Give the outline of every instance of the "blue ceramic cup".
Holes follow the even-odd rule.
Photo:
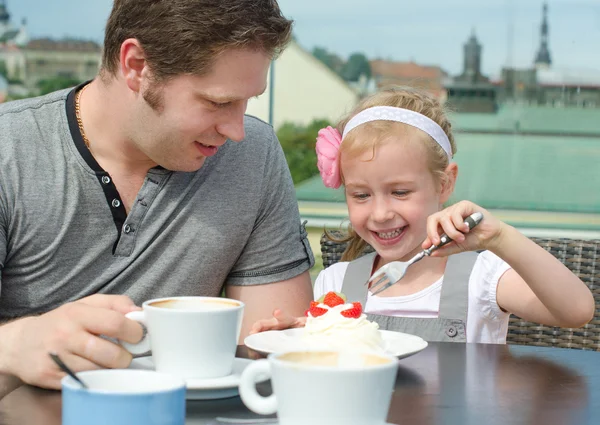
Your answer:
[[[152,371],[116,369],[81,372],[76,375],[87,385],[87,390],[69,376],[62,379],[62,425],[185,425],[185,398],[186,390],[185,383],[182,379],[172,375]]]

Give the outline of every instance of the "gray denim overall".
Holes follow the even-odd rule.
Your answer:
[[[419,336],[427,341],[448,342],[466,342],[466,325],[468,306],[468,287],[470,275],[478,256],[477,252],[463,252],[449,257],[447,262],[442,285],[438,318],[419,318],[397,317],[371,314],[367,314],[367,319],[379,323],[380,329],[397,331]],[[377,253],[370,253],[349,263],[344,278],[342,290],[349,302],[360,301],[364,307],[367,300],[368,288],[366,284],[370,276]]]

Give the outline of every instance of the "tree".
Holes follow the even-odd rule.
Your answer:
[[[340,57],[335,54],[328,52],[325,48],[319,47],[315,47],[312,52],[313,56],[323,63],[334,72],[339,75],[344,65],[344,61]]]
[[[371,69],[370,64],[367,58],[364,54],[360,53],[355,53],[350,56],[348,60],[345,64],[341,71],[341,75],[344,80],[354,82],[358,82],[362,74],[368,79],[372,78],[371,77]]]
[[[297,184],[317,174],[318,174],[317,161],[315,146],[317,134],[320,129],[330,125],[328,121],[320,119],[312,121],[308,126],[300,126],[289,122],[282,125],[277,132],[277,134],[284,152],[292,177],[294,184]]]
[[[36,85],[40,92],[39,94],[42,95],[50,93],[58,90],[75,86],[81,83],[81,81],[71,77],[63,76],[57,76],[55,77],[38,81]]]
[[[4,60],[0,60],[0,76],[4,77],[4,79],[8,80],[8,72],[7,68],[6,63]]]

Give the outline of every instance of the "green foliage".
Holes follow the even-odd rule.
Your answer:
[[[39,94],[42,95],[66,88],[72,87],[77,85],[82,82],[71,77],[57,76],[49,79],[40,80],[37,84],[37,86],[40,92]]]
[[[284,152],[292,177],[294,184],[297,184],[317,174],[318,174],[317,161],[315,147],[317,134],[320,129],[331,124],[326,120],[321,119],[312,121],[308,126],[301,126],[291,123],[284,123],[277,132],[278,137]]]
[[[315,47],[312,52],[313,56],[323,63],[346,81],[351,82],[357,82],[363,74],[368,79],[370,79],[372,74],[370,64],[368,58],[362,53],[353,53],[346,62],[336,55],[336,54],[328,52],[325,48],[319,47]]]
[[[0,76],[1,76],[8,80],[8,72],[6,64],[4,60],[0,60]]]
[[[25,99],[34,96],[30,94],[22,95],[17,95],[13,94],[6,97],[5,102],[7,102],[17,100]]]
[[[313,56],[323,63],[329,68],[337,74],[340,75],[341,71],[344,66],[344,61],[340,57],[333,53],[328,52],[327,50],[321,47],[315,47],[312,52]]]
[[[348,81],[357,82],[362,74],[369,80],[371,76],[371,69],[370,64],[367,58],[364,54],[360,53],[353,53],[349,58],[342,69],[340,74],[344,80]]]

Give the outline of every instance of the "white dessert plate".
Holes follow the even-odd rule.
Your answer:
[[[232,374],[221,378],[203,379],[190,379],[186,380],[187,391],[186,392],[186,398],[190,400],[206,400],[228,398],[237,396],[239,393],[239,384],[241,373],[253,360],[240,358],[235,358],[233,368]],[[130,369],[154,370],[155,368],[153,360],[151,356],[147,356],[133,359],[130,366]]]
[[[309,346],[303,341],[302,336],[304,332],[304,328],[296,328],[278,331],[267,331],[251,335],[245,338],[244,342],[247,347],[260,353],[267,354],[277,352],[316,349],[317,347]],[[401,359],[419,352],[426,348],[428,344],[425,340],[417,336],[409,334],[392,331],[380,330],[381,335],[385,345],[385,352]]]

